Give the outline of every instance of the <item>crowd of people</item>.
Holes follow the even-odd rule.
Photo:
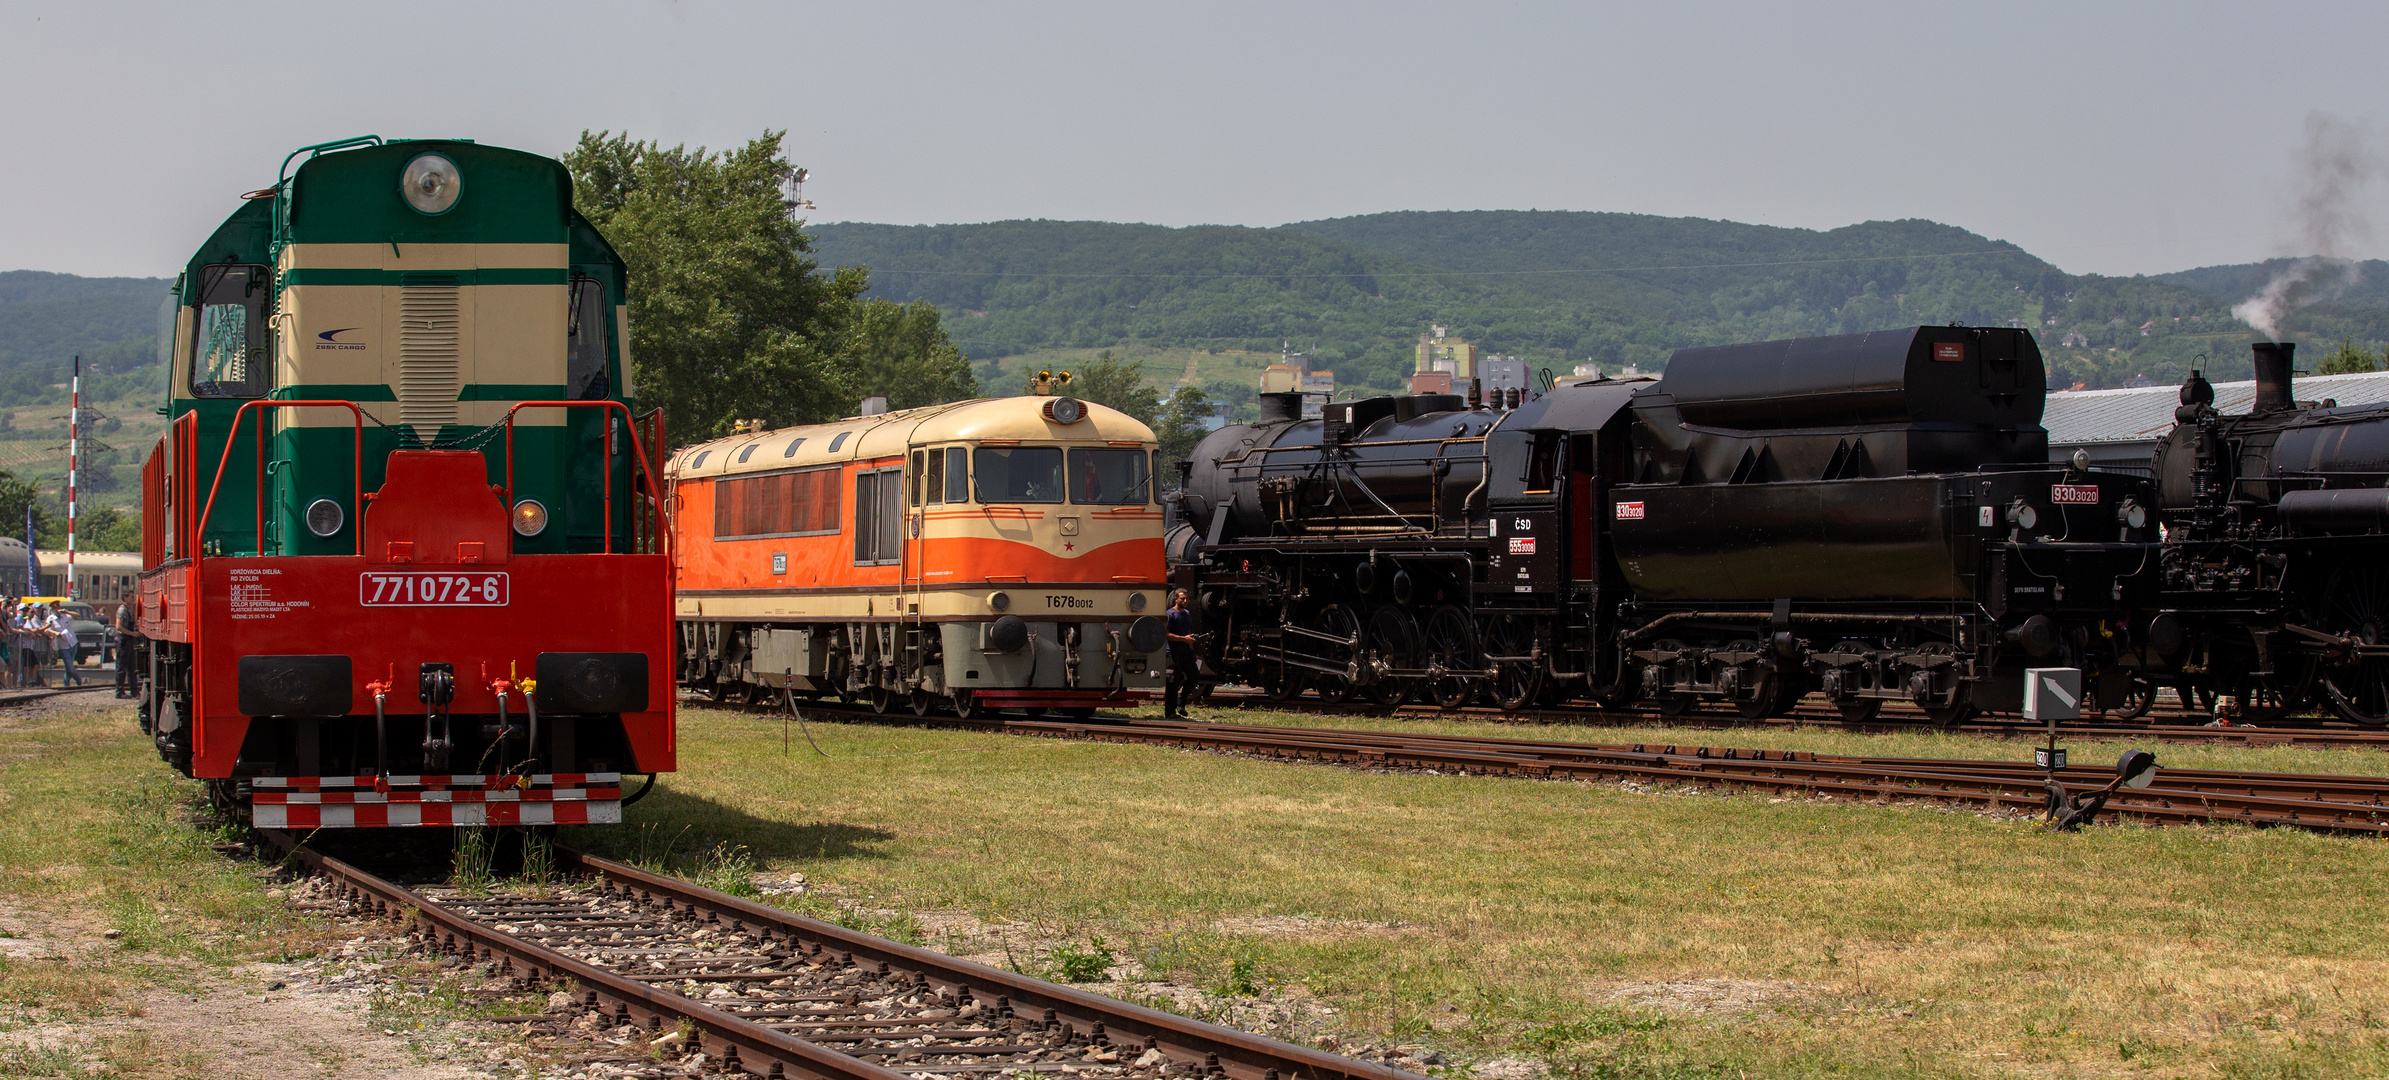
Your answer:
[[[80,644],[71,613],[55,601],[44,604],[12,600],[0,605],[0,688],[48,686],[45,669],[54,663],[63,664],[62,686],[81,686],[83,681],[75,663]]]

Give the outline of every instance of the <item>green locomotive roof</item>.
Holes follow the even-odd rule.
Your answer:
[[[250,199],[234,212],[192,257],[184,275],[181,303],[195,303],[200,266],[228,262],[271,264],[276,243],[326,244],[331,243],[418,244],[569,243],[574,265],[611,271],[601,274],[619,296],[621,259],[572,208],[572,179],[562,163],[536,154],[451,139],[401,140],[316,153],[302,161],[271,197]],[[456,164],[462,188],[454,208],[436,216],[417,212],[402,197],[399,181],[408,163],[424,153],[439,153]]]

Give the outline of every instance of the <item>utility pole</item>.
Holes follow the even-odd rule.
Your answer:
[[[75,358],[70,388],[70,412],[69,465],[66,502],[67,518],[66,550],[67,556],[64,595],[70,600],[77,599],[75,555],[77,546],[76,526],[77,520],[77,472],[80,444],[80,358],[78,353]]]

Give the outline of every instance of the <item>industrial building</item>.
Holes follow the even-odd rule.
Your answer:
[[[2077,449],[2086,452],[2094,467],[2148,475],[2156,444],[2175,426],[2174,411],[2180,403],[2179,385],[2048,393],[2042,422],[2049,434],[2050,461],[2068,461]],[[2294,384],[2294,396],[2302,404],[2360,405],[2389,401],[2389,371],[2298,378]],[[2254,380],[2214,383],[2216,409],[2223,414],[2247,413],[2255,396]]]

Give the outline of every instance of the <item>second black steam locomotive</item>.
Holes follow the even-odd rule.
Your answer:
[[[2203,379],[2185,386],[2181,424],[2156,458],[2155,479],[2048,462],[2043,361],[2029,332],[2004,328],[1919,328],[1679,351],[1661,380],[1562,379],[1515,409],[1472,408],[1456,395],[1332,402],[1320,420],[1298,420],[1295,397],[1264,395],[1265,418],[1208,436],[1189,462],[1171,554],[1180,583],[1196,590],[1211,678],[1339,700],[1360,694],[1389,705],[1419,694],[1453,707],[1486,695],[1508,709],[1573,697],[1678,712],[1708,700],[1760,719],[1817,693],[1851,718],[1871,717],[1885,701],[1913,702],[1938,721],[2019,708],[2025,667],[2081,667],[2098,704],[2127,708],[2164,684],[2278,713],[2323,700],[2353,720],[2389,723],[2389,569],[2379,557],[2389,518],[2389,409],[2302,408],[2289,398],[2289,347],[2259,347],[2259,405],[2252,416],[2217,416]]]

